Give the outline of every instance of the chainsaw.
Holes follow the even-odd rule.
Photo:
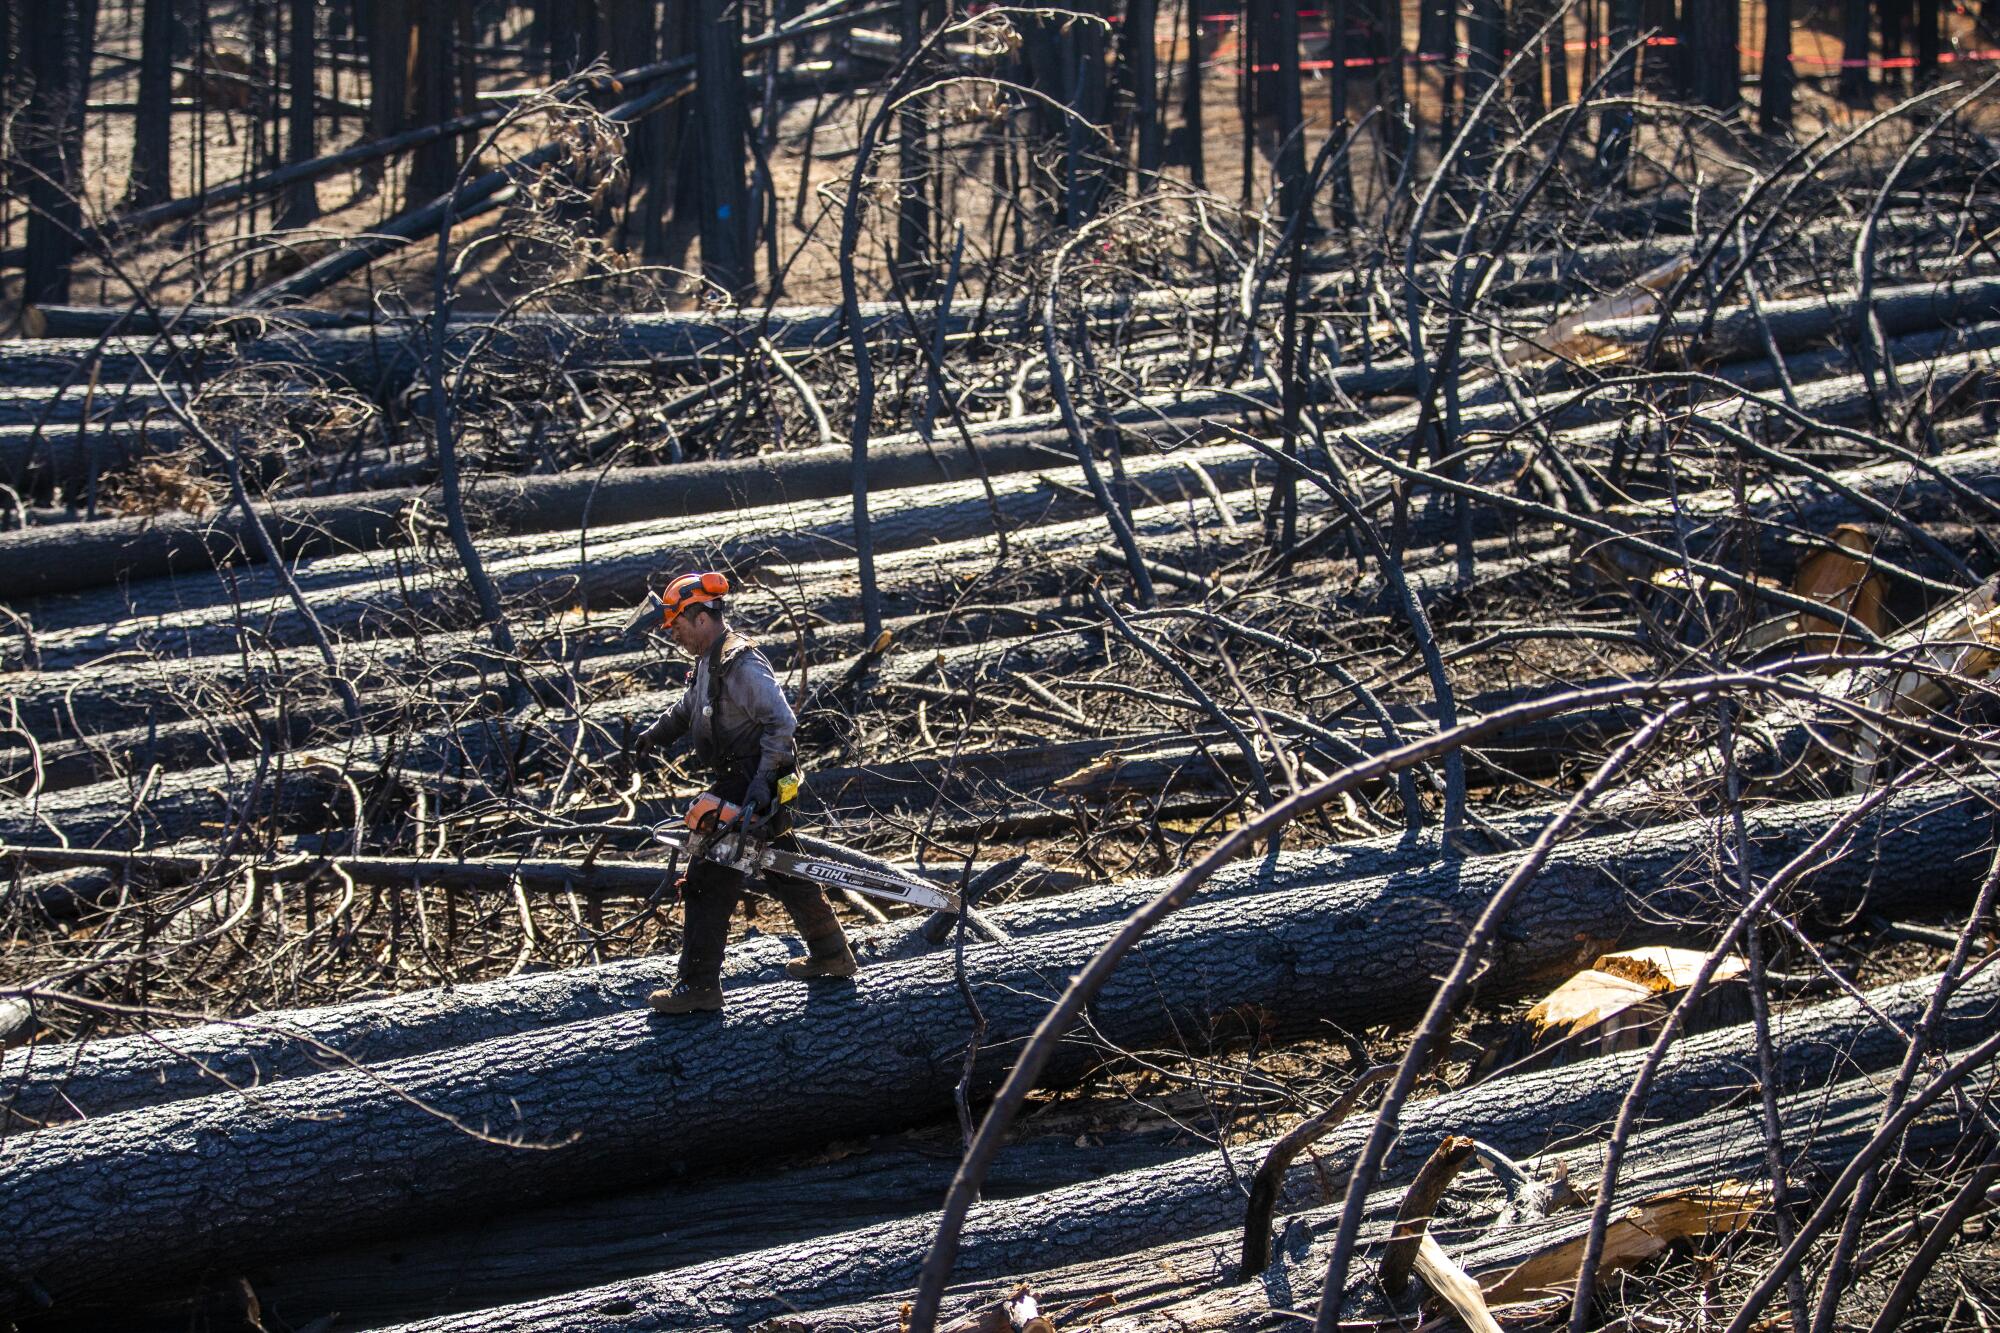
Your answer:
[[[962,909],[959,894],[877,864],[866,863],[856,854],[820,840],[793,834],[801,852],[774,847],[758,822],[745,819],[742,808],[706,792],[691,805],[682,820],[665,822],[653,829],[653,841],[681,855],[722,865],[754,877],[768,872],[955,915]]]

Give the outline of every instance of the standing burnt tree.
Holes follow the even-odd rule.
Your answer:
[[[1686,40],[1689,53],[1689,90],[1695,101],[1720,110],[1727,110],[1736,104],[1740,96],[1739,57],[1739,6],[1736,0],[1686,0],[1688,16]]]
[[[1791,26],[1792,21],[1790,0],[1766,0],[1763,39],[1764,46],[1758,95],[1760,129],[1767,135],[1778,136],[1789,132],[1792,124],[1793,95],[1796,78],[1792,65]]]
[[[171,152],[173,120],[173,61],[178,23],[175,0],[144,0],[140,53],[140,68],[132,170],[126,203],[132,208],[161,203],[171,196]]]
[[[703,276],[730,295],[744,293],[753,279],[754,233],[746,177],[749,129],[742,69],[742,0],[698,0],[694,6],[697,105],[693,116],[699,166],[700,230]]]
[[[83,145],[90,56],[96,24],[96,0],[30,0],[18,8],[24,76],[32,82],[28,99],[14,129],[21,195],[29,211],[23,299],[36,304],[61,302],[68,298],[71,260],[81,217],[78,195],[83,181]]]
[[[292,163],[305,163],[315,155],[316,72],[315,55],[317,6],[313,0],[290,0],[287,30],[288,49],[287,74],[289,89],[287,156]],[[288,189],[278,223],[279,227],[300,227],[312,223],[318,216],[316,184],[308,180],[297,182]]]
[[[370,94],[368,127],[372,136],[380,140],[409,126],[410,0],[369,0],[366,9],[366,39]],[[363,165],[364,184],[379,184],[385,164],[379,157]]]

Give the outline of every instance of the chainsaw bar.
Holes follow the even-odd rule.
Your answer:
[[[656,834],[656,841],[693,859],[707,860],[751,875],[769,871],[831,887],[843,888],[878,898],[956,915],[962,909],[958,894],[914,878],[887,874],[848,863],[786,851],[726,832],[689,839],[664,833]],[[724,855],[725,845],[737,841],[737,856]]]

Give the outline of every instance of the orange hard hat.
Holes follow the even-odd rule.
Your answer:
[[[672,580],[661,596],[663,626],[671,627],[682,611],[694,605],[716,601],[730,593],[730,584],[723,574],[713,571],[687,573]]]

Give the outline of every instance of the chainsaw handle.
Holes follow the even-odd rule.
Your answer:
[[[769,812],[745,802],[741,804],[726,801],[711,792],[705,792],[690,805],[683,819],[684,827],[695,833],[714,833],[724,829],[739,828],[746,831],[754,829],[769,819]]]

